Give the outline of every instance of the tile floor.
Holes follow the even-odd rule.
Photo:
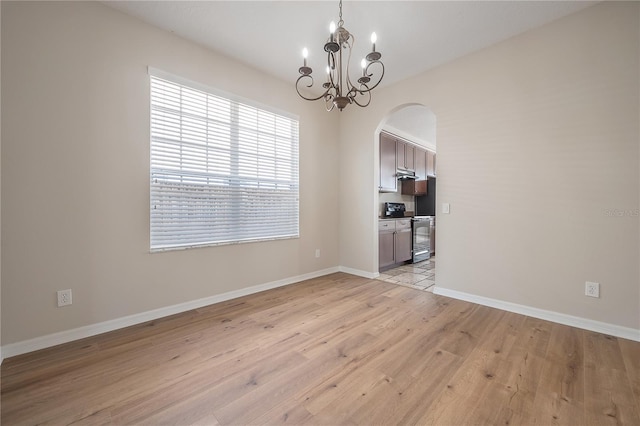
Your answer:
[[[417,289],[433,292],[433,288],[435,283],[435,256],[427,260],[417,263],[404,265],[381,272],[378,279],[387,282]]]

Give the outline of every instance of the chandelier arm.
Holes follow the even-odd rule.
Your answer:
[[[334,71],[336,68],[336,63],[335,56],[333,52],[328,52],[328,56],[329,76],[329,81],[332,87],[337,89],[337,87],[334,80]]]
[[[355,41],[355,37],[351,34],[350,33],[349,39],[345,41],[346,46],[347,44],[348,49],[348,53],[346,69],[346,79],[347,91],[349,92],[355,87],[351,81],[350,76],[349,67],[350,69],[350,64],[352,49],[353,46]]]
[[[371,101],[372,97],[370,90],[366,84],[360,83],[360,88],[364,87],[366,90],[359,89],[353,88],[349,95],[350,99],[356,104],[361,107],[365,107],[369,105]],[[368,97],[366,103],[361,103],[357,101],[357,96]]]
[[[327,112],[331,112],[335,107],[335,104],[332,102],[327,102],[325,106],[325,108]]]
[[[299,96],[304,99],[310,101],[315,101],[320,99],[327,95],[330,89],[330,88],[325,91],[324,93],[317,97],[313,98],[309,98],[303,95],[299,90],[299,83],[302,78],[307,77],[311,79],[311,83],[305,86],[309,88],[313,86],[313,77],[309,75],[301,75],[296,81],[296,90]]]
[[[328,91],[327,92],[324,98],[325,100],[325,102],[329,102],[333,100],[335,98],[335,94],[332,93]]]
[[[364,86],[368,88],[365,90],[358,90],[358,92],[363,93],[369,92],[376,88],[380,83],[382,80],[384,76],[384,72],[385,70],[384,65],[381,61],[377,60],[369,63],[365,69],[365,71],[369,77],[373,77],[373,73],[369,73],[369,68],[371,65],[378,64],[381,66],[381,74],[379,78],[376,83],[372,86],[370,87],[366,85],[361,85],[361,87]]]
[[[337,83],[334,84],[336,88],[336,95],[337,97],[341,96],[344,89],[343,84],[343,53],[342,44],[340,41],[340,48],[335,56],[337,57],[336,68],[336,75]]]
[[[325,110],[329,112],[333,110],[335,106],[333,100],[335,97],[333,94],[329,93],[325,98]]]

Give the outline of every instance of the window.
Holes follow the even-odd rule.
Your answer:
[[[194,83],[185,84],[177,78],[171,78],[159,72],[152,72],[151,79],[150,243],[152,251],[190,247],[299,237],[298,124],[297,119],[253,106],[247,102],[217,94]]]

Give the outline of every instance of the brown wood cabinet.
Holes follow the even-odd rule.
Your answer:
[[[399,183],[397,177],[397,170],[414,171],[418,181],[426,180],[428,176],[435,176],[435,153],[412,144],[388,133],[380,132],[380,157],[379,192],[397,192]],[[415,195],[426,195],[426,185],[423,190],[421,186],[416,187],[409,181],[404,181],[401,188],[402,194]]]
[[[380,269],[409,260],[412,256],[411,249],[412,240],[411,223],[411,219],[387,219],[379,221],[379,267]]]
[[[426,159],[426,171],[427,175],[434,176],[435,176],[435,153],[431,151],[426,151],[427,156]]]
[[[433,175],[436,176],[436,154],[434,151],[433,156]]]
[[[427,150],[423,149],[419,147],[415,147],[415,156],[414,160],[415,168],[415,172],[417,180],[425,180],[427,176]]]
[[[380,133],[380,173],[379,192],[397,192],[398,181],[396,175],[396,161],[397,154],[396,139],[385,133]]]
[[[412,236],[411,223],[410,219],[396,221],[395,248],[396,251],[395,256],[395,262],[397,263],[404,262],[412,258]],[[402,222],[406,222],[406,226],[400,224]]]
[[[406,180],[402,182],[402,188],[401,193],[404,195],[409,195],[418,196],[427,195],[427,180]]]
[[[379,268],[383,268],[395,264],[395,220],[379,220]]]
[[[408,170],[413,171],[415,168],[414,158],[415,156],[415,149],[413,145],[405,142],[399,139],[396,139],[397,159],[397,169]]]

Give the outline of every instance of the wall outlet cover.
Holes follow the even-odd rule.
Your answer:
[[[64,306],[73,304],[72,303],[72,290],[70,289],[66,289],[68,290],[63,290],[57,291],[57,303],[58,307]]]
[[[599,298],[599,283],[591,282],[586,281],[585,286],[585,295],[591,297]]]

